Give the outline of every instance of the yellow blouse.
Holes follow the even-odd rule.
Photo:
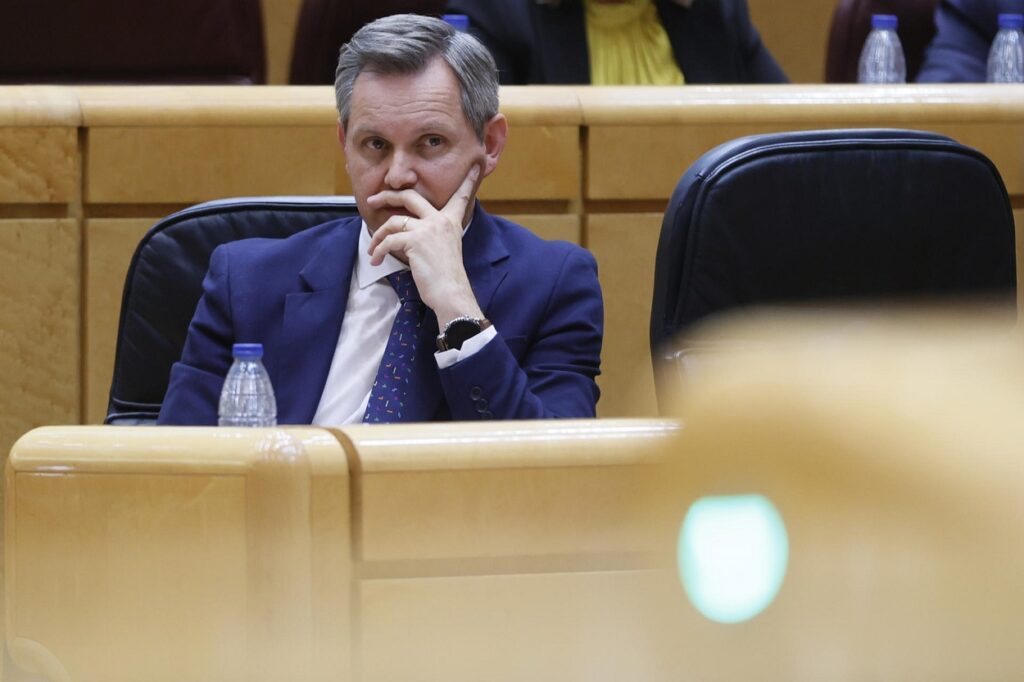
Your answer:
[[[684,83],[684,76],[676,63],[667,34],[659,19],[657,9],[652,0],[622,0],[618,2],[601,2],[597,0],[584,0],[587,38],[589,51],[591,83],[597,85],[643,84],[650,85],[678,85]]]

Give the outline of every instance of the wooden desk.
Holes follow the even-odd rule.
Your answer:
[[[579,420],[474,425],[360,426],[333,431],[309,428],[273,429],[46,427],[27,434],[13,449],[6,470],[6,638],[15,661],[30,669],[64,672],[74,680],[361,679],[591,679],[593,660],[609,660],[625,679],[634,661],[646,665],[644,647],[630,647],[632,595],[644,589],[653,564],[644,508],[651,454],[678,428],[673,421]],[[589,659],[577,658],[565,646],[594,651]]]

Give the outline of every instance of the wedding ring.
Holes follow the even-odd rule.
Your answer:
[[[402,224],[401,231],[407,231],[407,225],[410,219],[410,216],[406,216]]]

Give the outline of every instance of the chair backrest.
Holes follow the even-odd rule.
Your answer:
[[[994,165],[983,154],[938,134],[903,130],[835,130],[768,134],[737,139],[709,151],[686,171],[673,193],[664,219],[658,245],[650,333],[656,376],[661,377],[680,348],[669,346],[674,338],[711,313],[742,306],[822,300],[861,300],[1011,293],[1015,287],[1014,220],[1005,187]],[[659,383],[659,400],[667,387]]]
[[[828,42],[825,70],[825,81],[829,83],[856,83],[860,52],[871,27],[871,15],[876,14],[892,14],[898,17],[899,25],[897,30],[906,60],[908,83],[913,81],[922,64],[925,50],[935,33],[934,13],[939,0],[838,0],[833,16]]]
[[[0,28],[0,83],[215,83],[261,84],[265,82],[265,51],[260,0],[176,0],[169,2],[106,0],[5,0]]]
[[[228,199],[203,203],[176,213],[162,220],[149,230],[137,247],[127,274],[122,300],[113,376],[106,419],[107,423],[151,422],[156,420],[167,387],[171,366],[180,358],[189,325],[202,292],[202,283],[213,250],[220,244],[248,237],[284,237],[337,218],[358,214],[353,197],[326,197],[273,197]]]
[[[303,0],[296,30],[293,48],[289,82],[293,84],[330,84],[334,82],[339,50],[364,25],[376,19],[393,14],[412,13],[440,16],[445,8],[446,0]]]

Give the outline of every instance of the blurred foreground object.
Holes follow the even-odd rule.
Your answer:
[[[688,383],[674,405],[684,424],[670,448],[657,499],[665,501],[659,547],[674,570],[660,628],[660,651],[674,652],[679,679],[752,680],[906,680],[1015,679],[1024,667],[1019,631],[1024,599],[1024,421],[1024,348],[1003,317],[987,314],[900,310],[874,315],[750,313],[711,324],[698,334],[702,345],[721,347],[721,339],[747,338],[746,346],[720,350]]]

